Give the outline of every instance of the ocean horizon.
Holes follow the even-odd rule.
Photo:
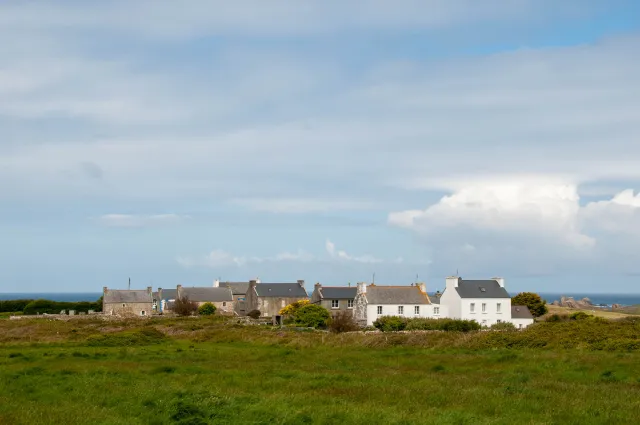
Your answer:
[[[584,298],[589,298],[594,305],[606,305],[619,304],[624,306],[635,305],[640,305],[640,294],[593,293],[578,293],[574,292],[560,293],[553,293],[541,292],[539,295],[549,303],[559,299],[563,296],[572,297],[577,300]],[[0,293],[0,300],[31,299],[45,299],[54,301],[65,302],[95,301],[102,296],[101,292],[36,292],[32,293]],[[510,293],[511,297],[518,293]]]

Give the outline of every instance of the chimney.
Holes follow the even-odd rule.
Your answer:
[[[366,282],[358,282],[357,285],[357,292],[362,294],[366,293]]]
[[[426,284],[421,282],[416,284],[420,290],[422,292],[426,294]]]
[[[500,287],[504,288],[504,278],[498,277],[493,277],[492,279],[496,281],[497,281],[500,286]]]
[[[153,292],[152,289],[152,288],[153,287],[149,286],[147,288],[147,292],[151,297]]]
[[[103,286],[103,295],[107,294],[108,290],[109,289],[105,286],[104,288]]]
[[[314,289],[318,289],[322,287],[321,283],[317,282],[314,286]]]
[[[218,288],[220,286],[220,282],[219,279],[216,279],[213,283],[213,287]]]
[[[303,280],[297,280],[297,283],[302,287],[304,287],[305,281]]]
[[[457,276],[451,276],[446,278],[446,288],[456,288],[458,287],[459,279],[461,279]]]
[[[249,283],[249,287],[255,287],[257,283],[260,283],[256,280],[250,280]]]

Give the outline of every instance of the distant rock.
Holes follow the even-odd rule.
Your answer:
[[[552,303],[552,305],[576,309],[583,309],[592,307],[593,305],[590,299],[586,297],[580,300],[576,300],[572,297],[568,297],[562,296],[560,300],[557,300]]]
[[[618,309],[622,308],[622,305],[620,304],[613,304],[612,307],[612,309]]]

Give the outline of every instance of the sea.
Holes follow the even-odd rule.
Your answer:
[[[540,293],[539,295],[549,303],[559,299],[563,296],[572,297],[577,300],[585,298],[589,298],[594,305],[610,306],[613,304],[619,304],[623,306],[640,305],[640,294],[618,294],[596,293]],[[80,292],[58,293],[46,293],[0,293],[0,300],[29,299],[45,299],[55,301],[71,302],[88,301],[92,302],[97,300],[102,296],[102,292]]]

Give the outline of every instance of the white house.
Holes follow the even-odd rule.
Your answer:
[[[522,306],[516,305],[511,307],[511,320],[515,327],[519,329],[523,329],[534,323],[534,318],[527,306]]]
[[[363,282],[358,284],[356,295],[354,299],[354,311],[356,321],[364,326],[372,326],[374,321],[380,316],[397,316],[411,318],[417,317],[428,318],[436,318],[447,317],[447,306],[432,303],[426,292],[424,283],[407,286],[380,286],[373,284],[367,285]]]
[[[448,306],[449,317],[456,319],[474,320],[484,326],[489,326],[502,322],[512,322],[511,298],[505,288],[503,278],[493,278],[489,280],[464,280],[459,277],[446,277],[446,287],[440,298],[440,304]]]

